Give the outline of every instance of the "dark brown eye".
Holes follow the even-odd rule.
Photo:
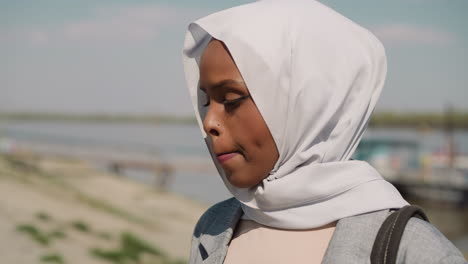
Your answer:
[[[233,99],[229,99],[231,100],[224,99],[222,103],[223,103],[224,106],[229,107],[233,107],[238,106],[240,102],[250,97],[250,95],[245,95],[247,96],[243,96]]]

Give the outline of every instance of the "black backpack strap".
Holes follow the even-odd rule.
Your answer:
[[[371,264],[395,264],[396,262],[399,245],[405,229],[406,225],[411,218],[415,216],[427,221],[428,219],[422,209],[417,206],[412,205],[408,205],[390,214],[384,221],[377,234],[371,253]]]

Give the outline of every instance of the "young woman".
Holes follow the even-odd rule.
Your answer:
[[[211,154],[221,176],[234,198],[214,205],[199,220],[193,235],[190,263],[369,263],[372,245],[379,228],[391,208],[401,208],[407,204],[394,187],[380,176],[367,162],[349,160],[361,138],[384,83],[386,72],[386,58],[382,45],[371,33],[316,1],[310,0],[265,0],[216,13],[192,23],[186,36],[183,56],[187,82],[197,118]],[[399,263],[465,263],[462,255],[446,238],[431,225],[418,219],[411,219],[401,242],[398,258]]]

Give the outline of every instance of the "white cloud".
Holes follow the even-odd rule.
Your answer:
[[[67,39],[75,41],[95,41],[104,40],[127,41],[140,41],[153,38],[157,34],[158,30],[166,21],[165,12],[158,8],[152,8],[152,10],[143,10],[131,8],[130,9],[108,14],[101,14],[93,19],[87,20],[83,20],[70,23],[63,26],[63,33]],[[140,18],[139,14],[143,14]]]
[[[155,39],[162,30],[176,26],[183,27],[189,22],[207,13],[207,10],[158,6],[159,5],[146,5],[142,6],[116,6],[104,8],[96,8],[91,12],[92,16],[88,18],[72,21],[66,21],[61,24],[51,25],[35,25],[23,26],[20,28],[5,28],[0,31],[0,40],[16,43],[26,43],[36,46],[54,42],[66,42],[91,44],[106,43],[137,43],[146,42]]]
[[[146,6],[144,7],[114,8],[108,9],[96,9],[96,18],[69,23],[63,26],[62,32],[67,39],[74,41],[131,41],[144,41],[152,39],[156,36],[163,27],[176,23],[182,12],[186,13],[186,10],[178,10],[173,8],[169,8],[154,6]]]
[[[391,44],[403,45],[407,44],[426,45],[447,45],[455,43],[457,41],[457,37],[452,33],[443,31],[433,28],[416,25],[402,24],[388,24],[386,25],[382,25],[371,27],[371,31],[379,37],[384,43]]]

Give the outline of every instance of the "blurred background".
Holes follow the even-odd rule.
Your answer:
[[[5,263],[186,263],[191,233],[198,218],[207,207],[229,196],[211,161],[194,118],[184,78],[181,60],[182,43],[188,23],[210,13],[250,1],[179,0],[173,1],[83,0],[79,1],[33,0],[0,1],[0,244],[0,254]],[[468,2],[463,0],[399,0],[380,2],[368,0],[349,1],[327,0],[322,2],[374,32],[385,45],[388,58],[388,78],[370,126],[354,157],[367,160],[398,188],[405,198],[425,208],[431,221],[468,256],[468,76],[468,20],[465,15]]]

